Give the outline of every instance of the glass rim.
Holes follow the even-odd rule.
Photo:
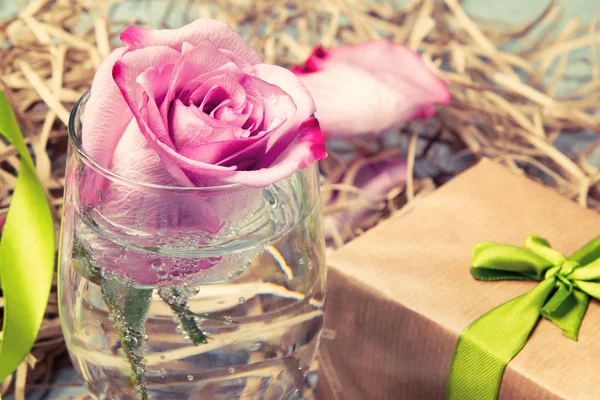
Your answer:
[[[89,98],[90,94],[89,88],[75,103],[70,113],[67,129],[69,142],[75,150],[79,156],[88,166],[102,175],[107,179],[126,182],[131,185],[160,190],[195,192],[216,191],[240,188],[257,189],[262,189],[243,185],[238,183],[233,183],[221,185],[192,187],[163,185],[140,181],[127,177],[101,165],[88,154],[83,148],[81,140],[76,136],[76,119],[80,109],[84,104],[82,103]]]

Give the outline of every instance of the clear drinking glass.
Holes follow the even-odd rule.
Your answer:
[[[317,170],[315,166],[298,171],[292,176],[263,189],[235,185],[195,188],[164,187],[133,181],[101,167],[84,152],[81,145],[81,118],[87,99],[85,95],[73,109],[69,126],[69,145],[60,251],[59,303],[62,327],[72,361],[95,399],[133,399],[146,397],[153,399],[289,399],[302,388],[305,375],[315,355],[323,323],[326,270]]]

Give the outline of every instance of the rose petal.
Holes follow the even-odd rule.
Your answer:
[[[137,77],[136,81],[144,90],[144,94],[142,98],[141,108],[145,108],[148,116],[147,120],[149,128],[153,131],[159,140],[171,147],[176,146],[173,142],[168,128],[161,114],[158,106],[164,98],[168,90],[169,80],[173,69],[173,65],[169,65],[162,71],[152,67],[143,72]]]
[[[162,75],[163,71],[172,71],[175,63],[181,55],[170,47],[160,46],[149,48],[126,52],[114,65],[112,69],[112,75],[114,80],[122,95],[132,112],[140,107],[143,99],[143,93],[151,87],[157,90],[164,88],[165,80],[170,83],[171,77]],[[141,74],[140,80],[138,83],[138,78]],[[146,75],[142,75],[145,71]]]
[[[185,104],[195,104],[199,106],[207,93],[213,86],[216,86],[220,79],[235,79],[243,88],[245,92],[245,103],[240,112],[244,117],[238,125],[250,131],[258,129],[262,123],[264,114],[264,106],[262,96],[256,87],[251,81],[252,77],[240,72],[239,67],[230,62],[225,65],[213,71],[207,72],[189,81],[179,93],[177,97]]]
[[[199,145],[186,147],[179,150],[179,154],[193,160],[211,164],[215,164],[234,153],[239,152],[254,142],[259,139],[251,137],[242,139],[228,140],[209,142]],[[236,169],[239,169],[239,165],[235,164]]]
[[[259,168],[264,168],[271,164],[296,136],[301,124],[314,114],[315,110],[315,105],[312,97],[306,88],[292,72],[278,66],[263,64],[255,66],[258,77],[280,88],[291,97],[296,107],[296,111],[293,117],[288,119],[282,127],[268,138],[268,142],[265,148],[265,153],[259,163]]]
[[[295,76],[283,68],[261,64],[256,67],[257,73],[268,75],[272,80],[281,84],[286,87],[296,96],[297,102],[302,107],[299,111],[293,98],[279,87],[256,77],[247,76],[247,80],[243,84],[248,93],[256,89],[258,99],[256,104],[262,104],[264,108],[264,118],[258,132],[254,130],[253,135],[263,137],[244,148],[217,163],[221,165],[242,166],[246,169],[252,168],[257,169],[266,168],[273,162],[296,136],[301,125],[311,114],[314,110],[312,99],[307,91]]]
[[[449,103],[450,95],[446,85],[426,65],[418,54],[405,47],[386,40],[379,40],[353,46],[344,46],[331,50],[318,49],[307,62],[299,77],[311,93],[317,106],[317,115],[322,125],[323,131],[328,138],[380,132],[399,125],[409,120],[422,117],[431,117],[435,112],[434,103]]]
[[[322,46],[317,46],[313,51],[307,60],[304,66],[296,66],[292,68],[292,72],[299,75],[310,73],[318,71],[322,69],[323,60],[327,57],[328,53]],[[339,46],[338,48],[330,50],[331,53],[336,50],[340,50]],[[351,47],[349,46],[343,46],[346,47]]]
[[[149,189],[132,185],[121,185],[117,182],[114,182],[106,188],[102,197],[105,201],[102,207],[103,213],[112,223],[132,228],[136,227],[151,232],[163,225],[165,220],[170,221],[177,218],[193,205],[196,215],[186,216],[186,221],[179,221],[177,225],[184,227],[191,227],[214,233],[220,229],[221,222],[205,201],[195,201],[192,195],[180,196],[165,194],[171,196],[168,201],[162,201],[156,193],[147,194]],[[138,182],[164,186],[179,186],[178,180],[164,171],[163,162],[153,147],[146,139],[140,130],[136,121],[132,120],[123,134],[115,149],[111,169],[116,173]],[[131,204],[136,204],[136,211],[131,213]]]
[[[303,122],[292,141],[279,155],[275,161],[271,163],[268,168],[259,169],[248,171],[236,171],[233,175],[223,178],[224,182],[239,183],[251,187],[264,187],[290,176],[297,170],[307,167],[314,162],[324,158],[327,156],[323,134],[320,129],[318,120],[315,118],[310,118]]]
[[[296,115],[297,109],[294,100],[284,91],[279,87],[264,81],[264,80],[250,76],[247,76],[242,84],[244,88],[251,92],[257,91],[252,95],[257,97],[256,102],[263,106],[263,116],[261,125],[255,128],[263,131],[268,131],[277,126],[284,126],[292,118]]]
[[[179,100],[175,100],[170,119],[170,128],[176,148],[181,151],[183,149],[197,146],[212,142],[231,140],[244,136],[242,128],[231,126],[221,121],[214,119],[194,106],[186,106]]]
[[[256,74],[257,77],[279,88],[284,92],[291,97],[296,107],[296,113],[292,119],[286,123],[285,129],[293,128],[297,129],[301,123],[311,116],[316,110],[314,101],[310,93],[300,80],[290,71],[284,68],[278,66],[266,64],[260,64],[255,66]]]
[[[198,80],[203,75],[224,67],[226,67],[225,71],[233,67],[238,70],[237,66],[233,63],[225,56],[209,41],[203,40],[194,47],[189,44],[185,44],[183,52],[177,60],[169,84],[169,89],[160,108],[165,122],[167,121],[169,108],[174,98],[179,97],[180,92],[185,88],[190,81],[194,80],[199,84],[203,82],[202,78]]]
[[[358,194],[349,194],[346,200],[353,200],[361,197],[365,200],[371,200],[375,195],[383,196],[389,193],[393,189],[398,187],[404,184],[406,180],[406,162],[393,158],[363,165],[358,171],[353,183],[357,187],[361,189],[364,195]],[[363,223],[365,218],[374,211],[368,207],[358,208],[346,212],[342,211],[336,213],[325,217],[325,236],[327,240],[333,237],[332,233],[334,228],[345,238],[352,235],[352,232]]]
[[[113,151],[123,132],[134,116],[128,111],[128,107],[112,77],[112,70],[115,63],[125,52],[125,47],[113,50],[99,67],[94,77],[90,91],[90,95],[85,108],[83,118],[82,145],[87,154],[100,165],[104,167],[109,166]]]
[[[242,57],[227,49],[222,49],[221,47],[220,52],[231,60],[242,72],[247,74],[254,75],[255,71],[252,64]]]
[[[237,81],[237,77],[231,74],[220,76],[216,76],[204,82],[195,92],[191,94],[189,99],[190,103],[196,104],[200,103],[198,107],[200,110],[217,120],[222,121],[233,127],[243,127],[249,116],[249,112],[244,112],[246,101],[246,93],[242,85]]]
[[[234,168],[210,165],[189,160],[176,153],[173,147],[158,140],[155,133],[148,127],[148,113],[147,109],[139,109],[140,105],[137,99],[139,89],[142,86],[133,84],[135,70],[130,69],[128,65],[123,62],[118,61],[113,68],[113,77],[120,90],[122,95],[134,116],[140,131],[157,153],[162,162],[162,170],[168,173],[176,179],[180,186],[195,186],[182,169],[182,167],[189,171],[199,173],[208,173],[217,176],[231,174]]]
[[[112,77],[112,70],[115,63],[125,52],[126,48],[119,48],[111,52],[101,64],[94,77],[88,100],[84,109],[81,140],[84,151],[96,162],[103,167],[108,168],[111,163],[113,152],[124,130],[133,118],[133,114],[129,111],[126,103]],[[80,191],[80,201],[86,205],[93,204],[98,190],[102,188],[105,179],[100,175],[83,171],[87,190]]]
[[[137,122],[134,118],[125,131],[114,151],[113,160],[111,167],[112,171],[135,181],[165,186],[179,186],[177,179],[165,172],[161,164],[161,160],[154,148],[144,136],[141,132]]]
[[[262,62],[261,57],[229,26],[225,23],[209,19],[197,19],[197,20],[185,26],[178,29],[172,29],[156,30],[135,26],[131,26],[121,33],[120,37],[123,43],[127,45],[130,49],[136,49],[151,46],[161,45],[168,46],[180,51],[183,42],[187,42],[197,46],[203,40],[208,39],[220,49],[226,49],[254,65]]]

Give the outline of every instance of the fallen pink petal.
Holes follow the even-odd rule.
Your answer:
[[[436,104],[449,104],[450,94],[446,84],[430,70],[419,54],[402,45],[386,40],[375,40],[356,45],[341,46],[333,49],[316,48],[304,65],[295,67],[291,70],[297,74],[313,96],[317,108],[316,115],[320,122],[326,138],[341,138],[367,134],[377,134],[405,123],[411,120],[429,118],[436,114]]]
[[[331,201],[336,204],[355,201],[363,201],[368,204],[348,208],[325,216],[325,239],[344,240],[353,237],[357,228],[365,228],[364,222],[369,216],[377,213],[385,204],[384,198],[393,189],[404,185],[406,181],[406,163],[396,158],[388,158],[381,161],[377,160],[370,162],[363,160],[356,161],[363,164],[358,170],[350,183],[354,187],[359,189],[360,193],[348,193],[343,201],[338,201],[337,197],[333,197]],[[337,183],[346,182],[346,176],[342,176]],[[351,163],[347,169],[353,168]]]

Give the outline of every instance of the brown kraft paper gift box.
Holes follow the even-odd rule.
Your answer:
[[[568,256],[600,233],[600,215],[586,209],[552,191],[493,162],[484,160],[428,196],[415,200],[409,212],[393,216],[329,257],[326,329],[335,332],[335,338],[321,341],[322,398],[350,400],[400,400],[443,399],[452,356],[458,336],[470,323],[489,310],[532,289],[538,282],[516,281],[481,282],[471,277],[469,270],[473,245],[483,240],[522,246],[527,235],[536,234],[548,239],[552,247]],[[600,399],[600,302],[592,299],[576,342],[563,336],[560,329],[542,318],[525,347],[507,366],[499,395],[502,400]]]

